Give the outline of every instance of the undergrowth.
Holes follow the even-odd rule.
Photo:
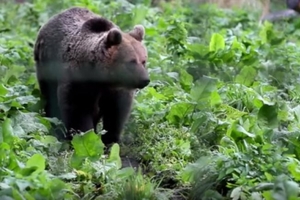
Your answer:
[[[266,23],[259,25],[257,12],[244,10],[222,10],[210,5],[198,5],[176,2],[162,3],[157,7],[150,7],[149,0],[135,5],[125,1],[71,0],[62,1],[35,0],[23,4],[1,3],[0,10],[0,169],[0,199],[204,199],[261,199],[290,200],[299,198],[300,115],[299,96],[300,89],[299,78],[300,50],[298,46],[299,20],[295,19],[274,24]],[[51,134],[50,129],[53,124],[60,124],[58,120],[44,117],[39,89],[37,84],[33,59],[33,46],[39,29],[52,15],[72,6],[80,6],[85,7],[111,20],[124,30],[130,30],[135,24],[143,24],[146,29],[145,43],[147,47],[149,56],[147,67],[151,76],[151,84],[137,93],[131,116],[124,131],[121,144],[114,144],[107,154],[99,135],[91,131],[76,135],[70,144],[58,140]],[[129,164],[124,165],[124,158],[128,158]]]

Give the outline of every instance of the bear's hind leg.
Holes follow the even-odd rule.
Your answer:
[[[41,92],[42,98],[45,102],[45,106],[44,108],[45,112],[45,116],[50,118],[55,117],[59,119],[60,121],[61,117],[61,116],[58,104],[57,91],[57,82],[53,81],[44,80],[40,80],[39,83],[40,90]]]
[[[62,120],[61,112],[58,104],[58,100],[57,93],[58,85],[56,81],[44,80],[40,80],[38,81],[41,93],[41,97],[45,102],[44,109],[45,113],[45,117],[47,117],[51,118],[55,117],[59,120]],[[62,125],[53,125],[50,130],[50,133],[56,136],[59,140],[64,139],[65,131]]]
[[[100,110],[102,117],[103,125],[103,129],[107,131],[103,136],[102,134],[102,140],[105,145],[108,145],[112,143],[118,143],[124,126],[130,113],[133,99],[134,91],[119,89],[121,90],[105,90],[101,95],[99,102]]]

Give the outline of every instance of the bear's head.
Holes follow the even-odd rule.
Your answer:
[[[144,27],[141,25],[137,25],[130,31],[126,33],[121,31],[117,26],[113,25],[110,21],[103,18],[94,18],[84,23],[83,28],[91,32],[95,35],[95,33],[99,33],[97,42],[99,43],[94,51],[95,55],[96,68],[101,69],[102,77],[103,81],[112,86],[129,88],[133,89],[137,88],[141,89],[147,86],[150,81],[149,75],[146,68],[147,58],[148,56],[146,47],[142,44],[145,33]]]

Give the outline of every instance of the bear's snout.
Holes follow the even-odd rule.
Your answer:
[[[138,89],[142,89],[147,86],[150,82],[150,79],[143,79],[145,80],[140,80],[138,83],[137,87]]]

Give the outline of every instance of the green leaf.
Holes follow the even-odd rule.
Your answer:
[[[180,70],[180,83],[183,89],[188,92],[191,88],[192,83],[193,81],[193,77],[185,70]]]
[[[8,89],[3,85],[5,84],[0,84],[0,96],[4,96],[8,93]]]
[[[278,126],[278,121],[277,114],[278,116],[277,110],[277,106],[275,105],[268,105],[264,104],[259,110],[258,114],[258,118],[259,122],[260,123],[267,126],[271,128],[274,128]]]
[[[41,143],[45,145],[45,147],[48,147],[51,152],[55,152],[55,153],[59,152],[60,149],[62,145],[62,143],[58,141],[56,137],[48,135],[45,136],[40,139]]]
[[[134,15],[132,25],[139,24],[143,21],[148,13],[148,11],[147,7],[139,6],[138,6],[133,9]]]
[[[214,33],[211,38],[209,46],[209,51],[214,51],[223,50],[225,47],[225,41],[223,36],[217,33]]]
[[[69,191],[69,186],[61,180],[57,178],[55,178],[51,180],[50,188],[48,189],[50,189],[49,193],[56,199],[56,198],[58,199],[65,199],[66,198],[62,198],[63,197],[64,192],[65,193],[68,193]],[[60,197],[62,197],[61,198],[57,198]]]
[[[204,194],[203,199],[208,200],[224,200],[224,196],[223,198],[222,195],[218,192],[214,190],[206,190]]]
[[[281,175],[276,178],[274,187],[273,191],[272,196],[274,200],[291,200],[295,199],[296,200],[299,194],[300,189],[297,183],[292,181],[287,180],[287,178],[285,175]]]
[[[239,124],[238,125],[238,121],[235,121],[235,122],[231,124],[230,129],[228,129],[227,134],[236,140],[238,140],[249,137],[252,138],[256,137],[255,136],[255,134],[249,132],[244,129],[244,127]]]
[[[23,168],[21,169],[20,174],[25,177],[33,175],[37,170],[37,167],[35,166],[31,166],[33,167],[29,167]]]
[[[241,194],[242,192],[242,188],[241,187],[237,187],[233,189],[230,195],[230,197],[232,200],[236,200],[240,199]]]
[[[3,123],[2,126],[2,131],[0,137],[0,142],[4,142],[10,145],[13,145],[13,129],[11,125],[11,120],[7,118],[6,118]]]
[[[72,142],[71,142],[74,148],[76,153],[80,156],[93,157],[95,156],[99,158],[103,153],[104,145],[101,140],[99,136],[92,130],[88,131],[84,134],[77,134],[73,137]]]
[[[80,169],[80,167],[81,167],[83,163],[86,158],[85,156],[79,156],[75,153],[77,152],[74,152],[71,159],[71,166],[76,169]]]
[[[41,132],[45,133],[49,131],[48,130],[46,126],[41,122],[37,113],[30,112],[24,112],[18,111],[12,118],[12,123],[14,134],[20,137],[24,137],[29,133]]]
[[[212,78],[205,76],[203,76],[203,77],[196,81],[194,86],[192,88],[190,93],[193,100],[194,100],[197,102],[201,103],[205,100],[209,100],[210,96],[211,98],[211,93],[217,89],[217,79]]]
[[[126,167],[121,169],[120,169],[115,173],[117,173],[117,177],[123,179],[130,177],[128,176],[132,176],[136,173],[135,172],[134,168],[130,167]]]
[[[185,117],[193,111],[194,105],[190,103],[186,103],[182,102],[183,103],[177,103],[173,105],[172,106],[169,112],[166,117],[166,118],[169,122],[174,124],[178,124],[183,121]]]
[[[254,82],[257,75],[257,74],[256,70],[252,67],[248,66],[246,66],[242,68],[241,72],[237,75],[236,80],[237,83],[244,84],[246,86],[250,86]]]
[[[288,169],[292,176],[293,176],[294,180],[299,181],[300,179],[300,171],[299,162],[294,162],[296,161],[289,163],[288,165]]]
[[[46,169],[45,168],[46,161],[43,155],[41,154],[34,154],[26,163],[26,167],[28,168],[32,167],[36,167],[36,168],[35,172],[37,173],[42,171]]]
[[[200,127],[206,122],[207,122],[208,118],[208,116],[204,115],[199,115],[201,116],[194,118],[196,117],[194,117],[191,128],[191,132],[196,132],[199,128]]]
[[[269,36],[272,31],[273,27],[271,23],[267,21],[263,23],[265,24],[264,25],[259,34],[260,38],[261,38],[261,42],[262,44],[267,43],[268,43],[269,39]]]
[[[76,134],[73,138],[71,142],[73,146],[75,151],[72,157],[72,158],[71,162],[73,167],[79,167],[82,161],[86,158],[92,161],[94,161],[99,160],[104,151],[104,145],[102,142],[100,137],[92,130],[91,130],[89,131],[88,131],[84,134]]]
[[[115,143],[111,148],[110,154],[108,160],[106,161],[111,162],[117,163],[116,164],[118,169],[120,169],[122,167],[122,163],[119,153],[120,153],[120,149],[119,144]]]
[[[243,46],[243,44],[239,42],[238,41],[236,37],[235,36],[232,42],[231,49],[235,49],[242,50],[243,48],[242,44]]]
[[[217,105],[222,104],[222,100],[220,95],[219,95],[218,91],[213,91],[211,94],[210,101],[211,99],[211,106],[213,106]]]

